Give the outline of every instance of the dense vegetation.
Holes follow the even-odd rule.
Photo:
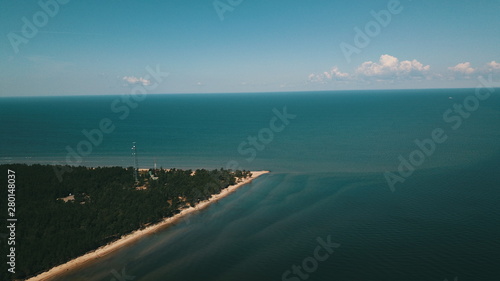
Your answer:
[[[0,278],[6,280],[31,276],[76,257],[151,223],[159,222],[162,218],[172,216],[187,206],[196,204],[236,182],[238,178],[251,176],[250,172],[245,171],[213,170],[182,170],[172,169],[168,171],[161,169],[154,171],[140,173],[139,183],[134,181],[132,168],[111,167],[101,168],[71,167],[72,171],[64,174],[62,181],[58,180],[53,165],[0,165],[0,186],[5,187],[7,182],[7,169],[15,170],[16,174],[16,215],[18,219],[16,233],[16,274],[7,273],[7,264],[2,262]],[[5,225],[0,232],[0,243],[3,259],[6,260],[7,246]],[[6,222],[7,204],[7,195],[6,188],[2,188],[2,220]],[[60,200],[70,194],[74,195],[74,200],[64,201]],[[153,180],[151,175],[158,177]]]

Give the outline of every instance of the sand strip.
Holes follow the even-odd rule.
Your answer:
[[[217,201],[225,197],[236,190],[240,187],[251,182],[254,179],[264,174],[269,173],[269,171],[252,171],[252,177],[243,180],[235,185],[230,186],[222,190],[221,193],[214,195],[209,199],[201,202],[194,207],[191,207],[184,209],[178,214],[172,217],[166,218],[159,223],[147,227],[141,230],[134,231],[130,234],[122,236],[120,239],[97,249],[84,255],[74,259],[64,264],[60,265],[27,280],[28,281],[46,281],[56,277],[73,269],[75,269],[88,263],[94,262],[100,258],[105,256],[129,244],[138,240],[144,236],[155,232],[173,223],[184,216],[206,207],[212,203]]]

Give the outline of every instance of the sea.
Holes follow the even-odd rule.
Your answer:
[[[54,280],[115,281],[119,280],[218,281],[274,280],[293,281],[309,280],[332,281],[389,281],[500,280],[500,89],[470,89],[381,90],[367,91],[156,95],[130,96],[16,97],[0,99],[0,164],[27,163],[133,167],[132,147],[135,143],[139,168],[150,168],[215,169],[222,168],[271,171],[207,208],[183,218],[173,225]]]

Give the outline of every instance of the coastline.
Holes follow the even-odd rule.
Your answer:
[[[252,176],[241,181],[224,189],[218,194],[213,195],[207,200],[200,202],[196,206],[183,209],[180,213],[168,218],[164,218],[161,222],[133,232],[123,236],[117,240],[106,245],[100,247],[79,257],[57,266],[36,276],[26,279],[26,281],[47,281],[71,270],[75,269],[88,263],[92,263],[105,256],[119,249],[144,237],[168,226],[174,223],[181,218],[189,214],[205,208],[211,204],[227,196],[238,189],[238,188],[247,184],[262,175],[270,172],[268,171],[251,171]]]

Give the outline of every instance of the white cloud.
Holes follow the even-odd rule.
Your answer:
[[[460,63],[455,66],[451,67],[448,67],[449,70],[456,74],[468,77],[470,75],[476,72],[477,69],[476,69],[472,67],[471,66],[470,62],[463,62],[465,63]]]
[[[486,69],[491,72],[500,71],[500,63],[498,63],[495,61],[490,61],[492,62],[488,63],[487,62]]]
[[[349,74],[348,73],[344,73],[340,71],[338,67],[334,67],[329,71],[331,72],[326,72],[324,73],[327,78],[332,79],[345,79],[349,78]]]
[[[492,61],[488,63],[478,71],[478,74],[482,76],[484,75],[489,76],[487,75],[492,75],[497,78],[500,78],[500,63],[497,63],[496,61]]]
[[[328,81],[344,81],[350,79],[350,74],[341,72],[337,66],[334,66],[330,71],[322,72],[324,73],[314,74],[314,73],[309,75],[308,77],[309,81],[314,82],[319,82],[324,83]]]
[[[426,77],[430,68],[429,64],[425,66],[417,60],[410,61],[406,60],[400,62],[398,58],[386,54],[381,56],[378,63],[376,62],[368,61],[361,64],[356,70],[356,74],[361,78],[373,78],[379,80],[411,79],[416,78],[422,78]]]
[[[147,79],[140,77],[128,76],[124,76],[122,79],[128,83],[131,84],[140,84],[144,86],[147,86],[151,84],[151,81]]]

